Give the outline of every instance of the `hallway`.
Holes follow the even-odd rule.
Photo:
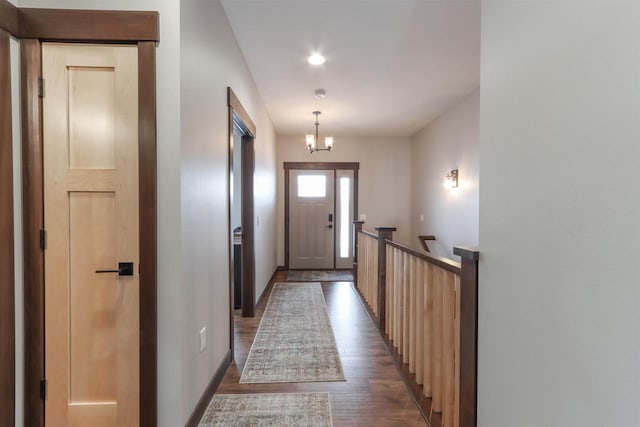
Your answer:
[[[275,383],[269,384],[239,384],[240,376],[267,302],[266,297],[260,305],[255,318],[242,318],[237,309],[235,320],[236,324],[235,339],[235,360],[229,368],[216,393],[281,393],[304,392],[329,392],[331,396],[332,416],[334,426],[357,426],[361,425],[390,426],[421,426],[426,424],[401,378],[378,333],[359,300],[352,282],[321,282],[346,379],[346,382]],[[277,272],[273,282],[286,281],[286,272]]]

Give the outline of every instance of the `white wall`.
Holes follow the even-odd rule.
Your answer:
[[[640,3],[621,1],[492,1],[482,2],[482,56],[480,116],[480,160],[482,167],[480,190],[479,377],[479,427],[574,426],[639,426],[640,418],[640,270],[634,265],[640,252]]]
[[[277,181],[278,203],[277,207],[278,217],[278,265],[284,265],[284,177],[283,162],[299,161],[314,162],[359,162],[359,214],[366,214],[367,218],[363,228],[370,230],[380,226],[394,226],[398,228],[393,239],[407,244],[410,238],[410,139],[406,137],[344,137],[336,136],[333,150],[329,152],[319,152],[310,154],[305,145],[303,135],[282,137],[278,139]]]
[[[478,185],[479,177],[478,141],[479,136],[479,89],[460,101],[412,137],[411,154],[411,246],[422,250],[416,235],[435,235],[437,240],[427,242],[432,254],[458,260],[458,256],[453,255],[453,245],[478,246],[479,190]],[[459,187],[454,189],[445,189],[443,184],[444,176],[454,169],[459,169]]]
[[[183,423],[188,417],[229,349],[229,319],[228,194],[229,183],[228,160],[229,144],[228,125],[227,86],[231,87],[256,125],[255,197],[256,233],[256,296],[260,295],[276,268],[275,245],[275,132],[238,46],[220,2],[208,0],[183,0],[180,5],[181,27],[181,108],[182,244],[183,252],[182,279],[184,306],[182,322],[183,350]],[[199,330],[207,326],[207,340],[210,344],[203,354],[199,352]]]

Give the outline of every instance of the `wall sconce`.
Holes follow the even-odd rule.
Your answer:
[[[452,188],[457,188],[458,186],[458,169],[454,169],[456,170],[451,170],[451,172],[445,176],[444,181],[444,186],[449,189]]]

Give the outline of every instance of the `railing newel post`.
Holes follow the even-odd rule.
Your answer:
[[[358,271],[358,242],[359,232],[361,232],[363,227],[364,221],[358,220],[353,220],[352,222],[354,226],[353,229],[353,239],[352,243],[353,245],[352,250],[353,258],[352,256],[353,264],[353,268],[354,284],[357,285],[358,275],[357,277]]]
[[[478,341],[478,268],[479,252],[477,248],[458,246],[454,248],[453,253],[461,257],[460,292],[460,355],[459,416],[459,427],[476,427],[477,423],[477,363]]]
[[[378,281],[377,285],[378,293],[378,327],[384,334],[386,321],[386,244],[387,240],[392,241],[393,233],[398,228],[394,227],[376,227],[375,229],[378,233]]]

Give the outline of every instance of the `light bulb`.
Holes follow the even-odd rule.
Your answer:
[[[312,134],[307,134],[305,137],[307,146],[313,148],[315,148],[315,136]]]
[[[309,64],[314,65],[321,65],[325,63],[326,62],[326,58],[320,54],[318,53],[313,53],[313,54],[309,56],[307,60]]]

